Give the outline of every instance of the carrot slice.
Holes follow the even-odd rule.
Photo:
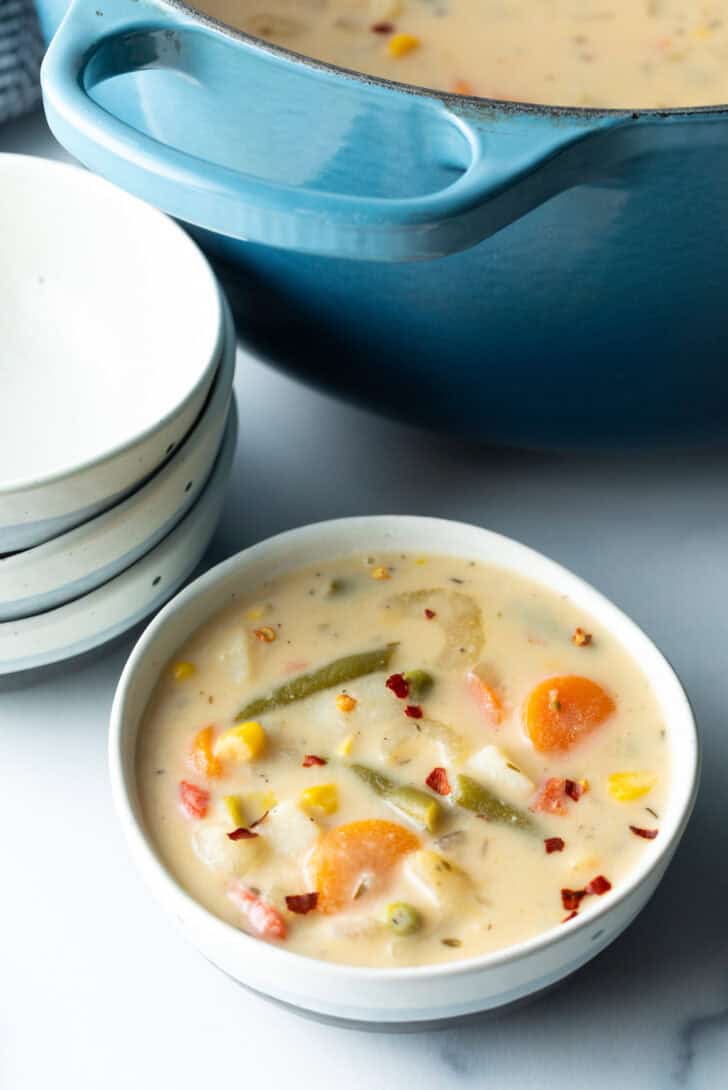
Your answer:
[[[201,775],[210,778],[220,777],[222,770],[221,761],[213,754],[214,727],[206,726],[197,732],[192,742],[190,754],[190,763],[193,769]]]
[[[420,847],[420,840],[411,832],[399,824],[377,819],[369,819],[344,824],[325,832],[319,842],[312,860],[318,894],[318,910],[326,914],[335,913],[348,906],[354,899],[365,881],[367,889],[382,886],[399,860]]]
[[[548,677],[536,686],[528,696],[524,711],[525,726],[535,749],[547,753],[569,750],[602,724],[617,708],[612,698],[595,682],[587,678],[578,676]]]
[[[467,673],[468,686],[489,725],[494,726],[500,725],[503,717],[503,706],[501,698],[495,687],[484,678],[484,667],[477,666]]]

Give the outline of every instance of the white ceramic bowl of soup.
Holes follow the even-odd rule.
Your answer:
[[[540,554],[505,537],[477,527],[444,520],[403,516],[378,516],[336,520],[290,531],[251,547],[208,572],[171,601],[146,630],[129,659],[119,683],[111,714],[110,769],[115,805],[135,861],[155,898],[173,915],[189,940],[211,961],[241,983],[273,999],[318,1015],[352,1023],[391,1025],[434,1022],[504,1006],[551,987],[603,950],[628,926],[655,891],[685,829],[695,799],[699,769],[699,747],[694,719],[686,695],[671,667],[647,636],[609,601],[581,579]],[[236,597],[283,573],[358,553],[422,553],[424,543],[430,555],[462,557],[511,571],[568,598],[638,662],[658,706],[668,741],[671,773],[669,789],[662,805],[659,837],[647,843],[642,856],[608,898],[592,897],[569,927],[557,926],[496,952],[444,964],[397,968],[358,967],[314,959],[253,938],[218,918],[193,899],[163,865],[142,814],[136,772],[137,737],[149,701],[163,670],[186,639]]]

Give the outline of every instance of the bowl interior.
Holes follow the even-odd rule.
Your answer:
[[[0,384],[0,493],[16,491],[85,467],[142,439],[176,414],[211,376],[219,349],[221,314],[216,282],[204,258],[182,230],[157,211],[79,168],[26,156],[4,155],[0,157],[0,232],[4,259],[0,264],[0,343]]]
[[[615,897],[587,906],[575,928],[585,926],[618,899],[625,898],[662,859],[669,857],[687,822],[696,792],[698,769],[698,743],[693,716],[684,692],[671,667],[645,634],[608,600],[576,576],[529,548],[481,528],[435,519],[381,516],[338,520],[284,533],[249,549],[207,573],[166,606],[140,639],[123,673],[112,709],[110,748],[111,772],[116,804],[138,860],[147,872],[162,881],[182,913],[192,911],[198,919],[206,917],[210,927],[230,931],[240,942],[240,934],[194,904],[163,867],[145,830],[135,780],[135,750],[137,733],[148,701],[163,666],[188,635],[240,592],[280,573],[308,564],[364,551],[413,551],[466,557],[516,571],[569,597],[618,638],[625,649],[637,659],[654,692],[666,724],[671,756],[672,780],[667,808],[661,816],[660,837],[650,845]],[[326,971],[397,976],[424,972],[434,974],[464,971],[474,965],[494,964],[565,936],[564,930],[543,933],[515,947],[467,961],[436,967],[367,970],[329,964]],[[266,947],[272,957],[296,955]]]

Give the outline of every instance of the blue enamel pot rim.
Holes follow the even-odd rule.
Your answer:
[[[495,108],[503,112],[538,114],[559,117],[571,116],[585,118],[616,117],[629,117],[633,119],[701,116],[728,113],[728,104],[688,107],[648,108],[615,107],[609,108],[551,105],[513,100],[502,100],[473,95],[461,95],[439,89],[390,80],[330,63],[275,44],[236,28],[182,0],[153,0],[155,6],[168,7],[192,16],[202,24],[233,39],[243,41],[263,51],[301,64],[308,67],[383,88],[418,96],[439,99],[450,106],[464,103]]]

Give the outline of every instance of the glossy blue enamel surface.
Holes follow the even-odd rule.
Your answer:
[[[723,301],[728,219],[728,114],[719,110],[663,116],[510,108],[407,92],[304,63],[229,34],[162,0],[111,0],[97,16],[92,5],[77,0],[49,52],[43,75],[48,118],[60,140],[87,165],[188,223],[215,261],[233,305],[242,339],[275,363],[371,407],[455,432],[501,442],[562,445],[716,440],[728,434],[728,378],[723,364],[728,336],[728,308]]]

